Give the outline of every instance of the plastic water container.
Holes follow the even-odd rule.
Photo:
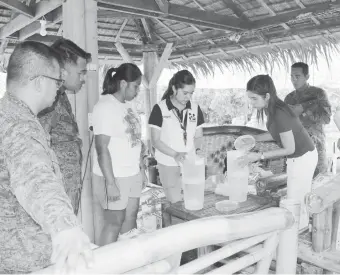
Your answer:
[[[222,200],[224,201],[220,201],[216,203],[215,204],[215,208],[220,212],[226,212],[234,210],[238,208],[239,204],[236,202],[228,200]]]
[[[191,210],[199,210],[203,208],[204,202],[205,178],[205,164],[204,159],[196,156],[193,158],[187,159],[183,162],[182,169],[182,180],[184,196],[184,205],[186,209]]]
[[[237,159],[245,155],[247,153],[244,151],[237,150],[227,151],[227,172],[228,184],[232,186],[229,190],[229,200],[236,202],[242,202],[247,200],[248,187],[249,169],[248,165],[241,167]]]

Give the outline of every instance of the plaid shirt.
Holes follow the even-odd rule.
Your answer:
[[[56,157],[50,146],[50,138],[28,106],[7,92],[0,102],[0,199],[0,273],[25,273],[37,270],[49,265],[52,248],[51,235],[68,228],[77,226],[78,222],[71,205],[70,201],[65,192],[61,174]]]

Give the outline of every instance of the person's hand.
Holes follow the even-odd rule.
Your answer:
[[[185,159],[187,155],[187,153],[181,152],[177,152],[174,157],[174,158],[177,163],[182,163]]]
[[[289,106],[291,109],[295,114],[295,115],[300,116],[303,112],[304,111],[302,105],[300,104],[296,104],[298,105],[289,105]]]
[[[68,229],[61,231],[52,237],[52,251],[51,262],[55,264],[55,273],[76,273],[77,265],[80,259],[84,260],[88,268],[92,268],[94,260],[93,255],[92,246],[88,237],[82,230],[80,227],[73,227],[75,228]]]
[[[112,202],[120,200],[120,191],[114,179],[110,181],[105,182],[107,183],[107,188],[108,200]]]
[[[241,157],[240,156],[237,160],[239,166],[244,167],[250,163],[252,163],[260,160],[261,158],[261,153],[250,152],[245,155]]]

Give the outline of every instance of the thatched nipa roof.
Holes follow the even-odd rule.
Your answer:
[[[318,57],[323,56],[329,59],[332,54],[339,51],[338,45],[340,26],[340,0],[172,0],[98,0],[98,33],[99,59],[106,63],[122,61],[114,44],[119,41],[127,50],[135,61],[141,61],[144,51],[156,51],[160,56],[167,43],[172,43],[172,53],[169,59],[169,65],[176,67],[187,67],[197,72],[208,73],[213,71],[216,66],[221,68],[251,70],[257,65],[265,66],[269,71],[275,64],[286,67],[299,60],[313,64],[317,63]],[[41,1],[29,0],[0,0],[0,37],[5,53],[10,53],[17,42],[26,39],[30,39],[51,42],[63,34],[61,0],[45,0]],[[40,26],[39,21],[43,17],[47,19],[48,35],[44,37],[39,35]]]

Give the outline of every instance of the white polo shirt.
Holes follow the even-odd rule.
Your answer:
[[[135,175],[139,172],[140,168],[141,140],[141,121],[133,103],[129,102],[122,103],[113,96],[111,95],[103,95],[93,109],[93,130],[95,135],[103,135],[110,136],[110,141],[108,147],[111,156],[113,173],[115,177],[127,177]],[[96,151],[93,158],[94,162],[93,171],[96,175],[103,176],[102,172],[99,166],[97,153]]]
[[[153,128],[161,130],[160,140],[177,152],[189,152],[194,149],[194,140],[196,129],[204,124],[204,119],[202,111],[198,105],[189,101],[184,110],[180,112],[172,103],[170,99],[165,99],[154,106],[149,119],[149,126]],[[174,158],[164,154],[156,149],[155,157],[158,163],[169,166],[178,166],[178,164],[174,159]],[[185,142],[183,133],[186,132],[187,137]]]

